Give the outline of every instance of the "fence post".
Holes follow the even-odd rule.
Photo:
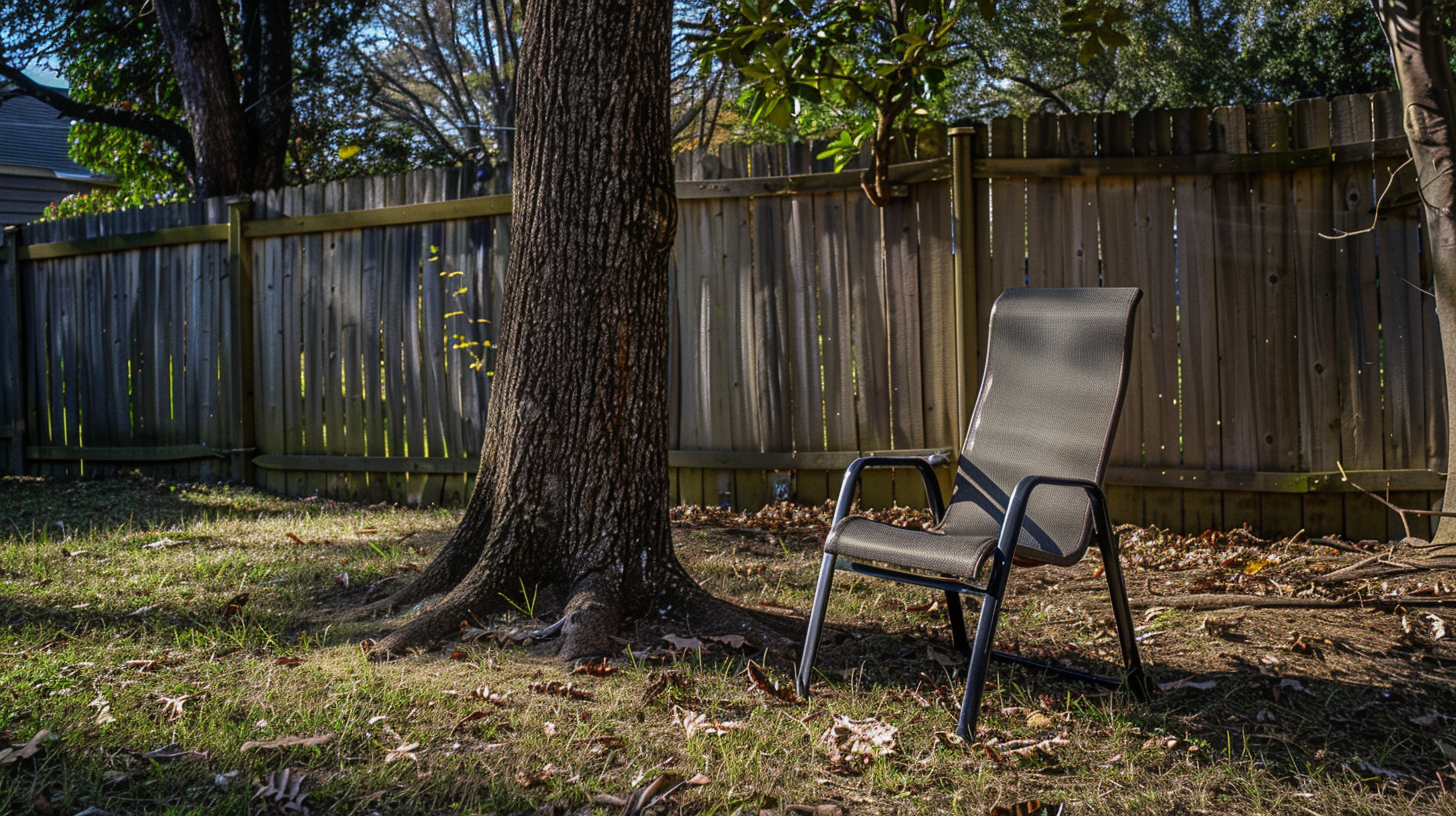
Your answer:
[[[952,164],[953,260],[958,411],[958,433],[966,433],[978,390],[978,314],[975,241],[978,216],[974,191],[973,162],[977,128],[969,127],[950,128]]]
[[[5,253],[4,264],[0,268],[0,297],[7,306],[0,314],[0,392],[3,411],[0,415],[0,433],[9,437],[4,468],[11,475],[24,475],[24,449],[27,408],[26,389],[28,379],[22,375],[27,356],[21,347],[24,337],[21,331],[19,226],[4,228],[2,244]]]
[[[230,470],[232,478],[239,479],[246,485],[253,485],[254,475],[251,461],[255,445],[254,372],[254,300],[252,255],[249,243],[243,236],[243,224],[251,215],[252,201],[251,196],[231,196],[226,199],[228,207],[228,262],[229,286],[233,307],[230,319],[233,323],[231,334],[237,347],[232,350],[233,391],[237,398]]]

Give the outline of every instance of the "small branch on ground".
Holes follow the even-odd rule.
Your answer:
[[[1368,599],[1356,598],[1342,599],[1224,594],[1208,593],[1186,595],[1158,596],[1130,599],[1130,605],[1137,608],[1161,607],[1199,611],[1207,611],[1240,607],[1259,608],[1286,608],[1293,609],[1316,608],[1338,609],[1366,607],[1393,611],[1397,606],[1409,608],[1445,608],[1456,607],[1456,596],[1438,597],[1418,597],[1402,596],[1394,598]]]

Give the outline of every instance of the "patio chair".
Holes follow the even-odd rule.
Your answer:
[[[1142,293],[1133,287],[1079,289],[1008,289],[994,303],[981,388],[958,464],[951,504],[945,508],[933,468],[947,457],[866,456],[851,463],[845,474],[827,541],[796,682],[799,695],[807,696],[834,572],[838,569],[944,591],[955,647],[970,659],[957,733],[972,739],[990,655],[1108,686],[1125,685],[1141,699],[1148,695],[1120,567],[1117,539],[1110,527],[1101,480],[1124,394],[1131,347],[1133,313]],[[1012,564],[1070,566],[1078,562],[1094,540],[1101,552],[1125,666],[1123,679],[1094,675],[991,650],[998,615]],[[908,529],[847,515],[862,471],[872,467],[916,468],[923,478],[935,524],[931,531]],[[974,643],[967,643],[960,601],[962,592],[983,597]]]

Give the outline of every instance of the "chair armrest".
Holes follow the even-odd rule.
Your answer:
[[[867,468],[888,467],[913,467],[921,474],[935,523],[939,523],[944,515],[945,509],[938,479],[934,471],[934,466],[948,463],[949,459],[941,453],[926,457],[888,456],[868,456],[855,459],[845,471],[831,529],[847,516],[863,470]]]
[[[1101,487],[1093,480],[1059,477],[1030,475],[1021,479],[1013,490],[1000,531],[997,545],[998,561],[992,569],[999,569],[1012,558],[1024,524],[1027,505],[1034,490],[1043,485],[1080,488],[1086,491],[1094,509],[1094,520],[1106,518],[1106,499]]]

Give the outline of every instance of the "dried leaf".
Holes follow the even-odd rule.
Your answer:
[[[898,728],[871,718],[857,722],[846,715],[834,715],[832,724],[818,739],[829,747],[831,768],[840,772],[860,772],[877,758],[894,754],[897,748]]]
[[[336,737],[332,732],[308,737],[294,736],[283,737],[271,740],[253,741],[247,741],[239,748],[240,752],[245,753],[251,750],[266,750],[295,747],[309,747],[321,745],[333,741]]]
[[[747,664],[746,672],[750,682],[750,687],[758,690],[778,699],[791,703],[796,703],[800,702],[794,690],[787,687],[782,687],[773,680],[766,669],[750,659]]]
[[[557,772],[553,764],[548,763],[538,772],[534,774],[527,774],[519,771],[516,775],[516,781],[522,787],[527,789],[535,787],[543,783]]]
[[[464,651],[454,651],[450,656],[450,660],[465,660],[469,659],[469,654]]]
[[[192,758],[205,759],[209,756],[208,752],[183,749],[175,744],[169,744],[160,748],[140,754],[142,758],[161,763],[171,762],[179,759]]]
[[[390,763],[401,760],[406,759],[416,762],[420,761],[414,752],[420,747],[420,743],[416,742],[410,742],[412,743],[402,744],[394,749],[388,751],[385,758],[385,763]]]
[[[990,816],[1060,816],[1063,812],[1063,805],[1034,799],[1018,803],[1009,807],[995,806],[990,810]]]
[[[350,578],[349,573],[346,571],[335,576],[335,580],[344,588],[346,589],[350,587]]]
[[[1242,619],[1217,618],[1212,616],[1205,616],[1199,628],[1211,637],[1222,638],[1234,634]]]
[[[301,791],[301,784],[307,778],[304,774],[294,775],[290,769],[270,773],[265,782],[254,794],[254,799],[262,799],[285,813],[295,813],[301,816],[308,816],[310,810],[302,804],[307,794]]]
[[[281,656],[274,661],[275,665],[286,666],[295,666],[299,665],[304,661],[300,658],[291,656]]]
[[[1439,719],[1444,719],[1444,715],[1442,715],[1433,709],[1429,714],[1418,717],[1413,717],[1409,719],[1410,722],[1419,726],[1426,727],[1434,725]]]
[[[708,636],[708,640],[726,645],[730,648],[735,649],[754,648],[753,644],[744,637],[736,634],[731,634],[727,635]]]
[[[245,592],[236,595],[226,603],[222,611],[223,618],[230,618],[239,614],[242,608],[249,600],[249,593]]]
[[[735,730],[740,730],[746,727],[745,723],[735,721],[721,722],[711,720],[705,715],[676,705],[672,707],[673,723],[684,728],[688,740],[699,733],[711,736],[721,736]]]
[[[1450,761],[1456,761],[1456,746],[1439,739],[1435,739],[1434,742],[1444,758]]]
[[[1019,758],[1030,758],[1035,757],[1054,758],[1056,748],[1068,745],[1069,741],[1061,736],[1048,739],[1008,750],[1001,751],[1002,758],[1014,757]]]
[[[964,738],[951,731],[937,731],[933,733],[934,744],[963,750],[969,747]]]
[[[149,672],[154,670],[159,666],[158,661],[147,659],[139,659],[137,660],[129,660],[124,663],[125,667],[137,670],[139,672]]]
[[[504,707],[509,704],[506,696],[491,691],[487,685],[482,687],[478,687],[471,692],[471,696],[484,700],[495,705]]]
[[[550,681],[548,682],[535,682],[528,685],[528,689],[537,693],[572,699],[585,700],[594,700],[597,693],[576,686],[570,683],[562,683],[558,681]]]
[[[301,545],[305,545],[306,543],[304,539],[292,532],[285,532],[286,537],[295,543]]]
[[[489,712],[477,710],[470,713],[457,722],[455,729],[457,730],[469,724],[489,717]]]
[[[174,721],[181,718],[184,714],[184,704],[196,695],[181,695],[176,697],[170,697],[162,696],[157,698],[157,702],[160,707],[162,715],[166,717],[168,721]]]
[[[618,671],[617,667],[610,665],[604,661],[599,663],[592,662],[584,663],[576,667],[571,674],[582,674],[595,677],[606,677]]]
[[[844,811],[840,805],[829,803],[810,806],[808,805],[790,805],[785,808],[788,813],[799,814],[802,816],[843,816]]]
[[[1166,692],[1184,688],[1190,688],[1200,690],[1210,690],[1216,687],[1218,684],[1216,680],[1197,681],[1191,677],[1159,684],[1159,689]]]
[[[662,639],[666,641],[676,650],[687,650],[702,651],[705,647],[701,640],[694,638],[684,638],[673,634],[663,635]]]
[[[35,734],[29,741],[22,745],[8,747],[0,750],[0,765],[12,764],[20,760],[29,758],[38,752],[41,742],[51,734],[50,730],[42,729]]]
[[[98,692],[98,696],[87,705],[99,709],[95,720],[95,724],[102,725],[117,721],[116,719],[110,712],[110,705],[103,695]]]

